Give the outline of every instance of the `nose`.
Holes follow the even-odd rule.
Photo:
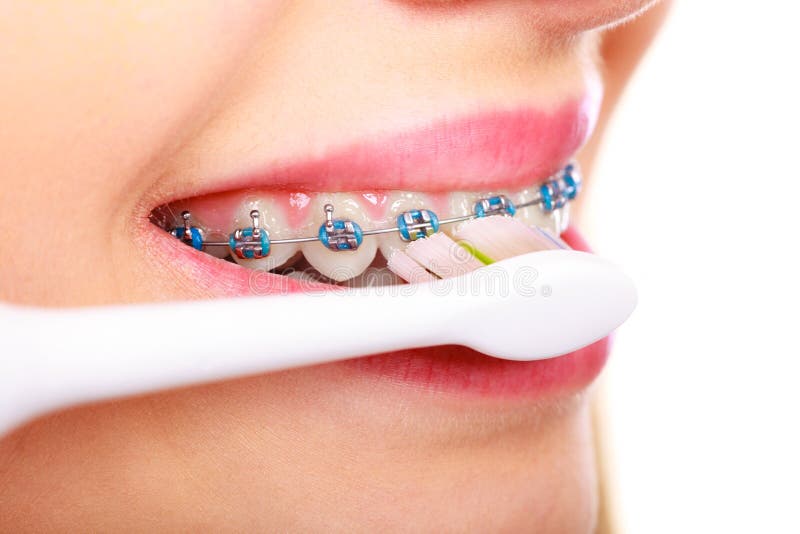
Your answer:
[[[453,12],[484,11],[488,15],[499,10],[516,10],[518,16],[522,17],[538,30],[550,32],[571,33],[613,26],[633,17],[659,2],[659,0],[488,0],[389,0],[393,3],[401,4],[420,11],[449,11]]]

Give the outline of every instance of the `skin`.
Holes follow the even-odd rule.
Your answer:
[[[0,8],[0,105],[0,300],[50,306],[202,298],[202,290],[177,283],[166,260],[151,256],[136,235],[155,195],[177,184],[227,175],[246,164],[288,161],[341,142],[417,124],[432,116],[457,115],[507,102],[545,106],[578,88],[582,65],[597,61],[607,88],[598,134],[667,7],[660,5],[626,25],[616,25],[649,6],[646,0],[535,2],[491,1],[272,0],[268,1],[11,2]],[[0,531],[232,530],[370,531],[380,527],[392,530],[588,532],[597,522],[597,487],[586,394],[574,393],[543,401],[471,399],[368,379],[333,366],[319,366],[73,409],[44,417],[0,439]],[[584,164],[592,160],[599,135],[584,150]],[[19,232],[44,223],[30,243]]]

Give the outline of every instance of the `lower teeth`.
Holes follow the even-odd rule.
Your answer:
[[[354,274],[343,281],[337,281],[322,274],[303,258],[293,266],[270,271],[274,274],[286,276],[290,278],[305,282],[319,283],[347,287],[374,287],[396,285],[405,283],[405,281],[388,268],[386,259],[379,252],[372,263],[362,273]]]

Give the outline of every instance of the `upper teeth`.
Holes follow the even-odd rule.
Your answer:
[[[572,164],[543,185],[515,191],[493,192],[483,194],[460,192],[444,196],[410,192],[388,192],[382,209],[367,209],[363,195],[340,193],[320,193],[312,196],[310,209],[303,220],[293,225],[288,224],[289,218],[277,201],[267,194],[244,199],[231,222],[230,242],[206,242],[198,247],[198,240],[191,241],[193,225],[184,221],[173,234],[198,248],[231,246],[236,263],[253,268],[271,270],[285,265],[302,254],[310,264],[322,274],[336,281],[343,281],[359,275],[372,263],[378,248],[387,260],[394,252],[405,248],[406,241],[432,234],[438,229],[437,218],[432,207],[447,206],[449,211],[444,219],[440,214],[441,230],[452,235],[457,229],[460,221],[495,213],[512,215],[529,225],[541,227],[557,236],[564,231],[568,222],[569,201],[577,194],[579,178]],[[200,229],[201,235],[211,229]],[[519,209],[513,207],[528,205]]]
[[[335,251],[319,242],[309,242],[301,244],[301,249],[305,258],[314,268],[327,277],[337,281],[342,281],[355,277],[366,269],[374,259],[377,249],[377,243],[375,239],[362,239],[361,243],[339,251]],[[354,196],[342,193],[320,194],[312,201],[312,212],[325,216],[325,205],[335,206],[335,212],[330,214],[340,220],[351,221],[362,228],[371,228],[372,224],[367,213]],[[324,227],[326,222],[323,217],[317,232]]]

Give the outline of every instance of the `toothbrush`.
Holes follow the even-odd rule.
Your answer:
[[[205,301],[66,309],[41,309],[0,305],[0,337],[3,341],[3,354],[0,358],[0,434],[46,411],[88,402],[403,349],[452,344],[467,346],[488,355],[513,360],[545,359],[576,350],[606,336],[629,316],[636,303],[636,291],[631,281],[614,265],[594,255],[570,250],[546,250],[503,260],[459,277],[419,284]],[[263,325],[263,342],[237,344],[241,325]],[[350,324],[358,324],[362,335],[353,335]]]

